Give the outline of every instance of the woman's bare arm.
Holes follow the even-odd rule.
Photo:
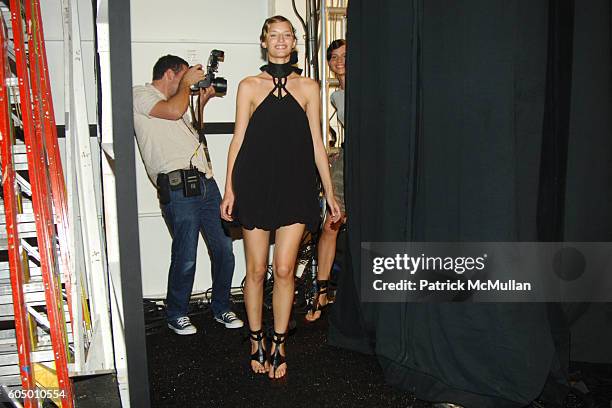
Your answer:
[[[322,183],[326,199],[332,213],[332,218],[338,218],[341,214],[337,203],[335,199],[327,154],[324,147],[322,139],[320,117],[320,92],[318,83],[313,80],[307,79],[304,88],[306,92],[307,101],[306,108],[306,112],[311,132],[314,150],[315,161]]]
[[[251,102],[253,95],[253,85],[250,78],[246,78],[240,82],[237,93],[236,108],[236,115],[234,133],[228,151],[227,168],[224,198],[221,207],[221,217],[229,221],[232,220],[231,216],[233,208],[234,197],[232,181],[233,169],[237,155],[242,145],[250,116]]]

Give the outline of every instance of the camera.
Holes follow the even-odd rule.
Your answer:
[[[217,94],[225,95],[227,91],[227,80],[222,77],[215,77],[215,74],[218,70],[219,62],[224,62],[224,51],[215,49],[213,49],[210,54],[207,66],[207,72],[204,79],[191,86],[191,90],[196,91],[202,88],[206,88],[212,86]]]

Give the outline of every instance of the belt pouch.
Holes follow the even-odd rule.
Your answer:
[[[198,170],[194,168],[195,169],[181,170],[181,172],[183,183],[183,189],[184,197],[190,197],[197,196],[201,195],[200,178]]]
[[[159,173],[157,177],[157,188],[158,198],[161,204],[165,205],[169,203],[171,199],[170,194],[170,186],[169,182],[168,175],[163,173]]]

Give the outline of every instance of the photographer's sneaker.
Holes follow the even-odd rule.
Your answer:
[[[176,334],[183,335],[191,335],[196,333],[197,331],[196,327],[191,323],[189,317],[184,316],[168,322],[168,328],[172,329]]]
[[[230,329],[243,327],[244,324],[243,321],[238,318],[234,312],[230,311],[222,313],[218,316],[215,316],[215,320],[220,323],[224,324],[226,328],[230,328]]]

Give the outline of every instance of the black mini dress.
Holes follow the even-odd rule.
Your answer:
[[[275,86],[263,101],[255,110],[250,118],[243,142],[235,161],[232,178],[235,199],[234,208],[234,216],[245,229],[256,228],[271,231],[283,226],[299,223],[305,224],[308,230],[314,231],[319,227],[320,213],[318,179],[311,133],[306,113],[298,102],[285,87],[290,72],[284,71],[285,76],[278,76],[278,71],[268,71],[272,74]]]

